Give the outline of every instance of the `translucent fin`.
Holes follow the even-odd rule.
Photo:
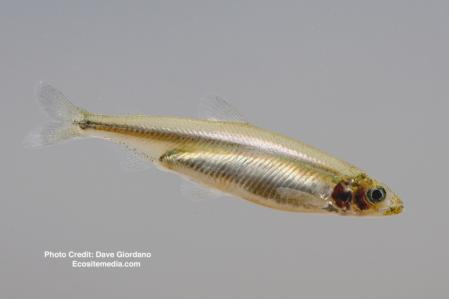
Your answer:
[[[50,145],[70,139],[75,138],[80,136],[79,128],[74,128],[71,126],[66,126],[65,124],[58,122],[51,122],[44,126],[31,131],[26,137],[23,143],[26,148],[36,148]]]
[[[65,122],[65,121],[82,120],[83,114],[83,110],[79,108],[74,105],[58,90],[52,86],[44,82],[39,82],[35,90],[35,95],[42,108],[46,111],[50,118],[56,121],[60,121]]]
[[[240,122],[247,123],[241,113],[231,105],[224,98],[214,95],[210,95],[201,99],[200,102],[198,112],[200,118],[211,120],[220,121]]]
[[[276,191],[279,196],[285,199],[291,199],[296,201],[300,203],[301,206],[308,209],[314,208],[317,209],[324,209],[327,204],[328,203],[324,200],[311,195],[309,193],[303,192],[302,191],[291,188],[285,187],[280,187],[276,189]]]
[[[125,158],[122,159],[120,164],[122,168],[126,171],[130,172],[134,172],[145,171],[151,169],[153,165],[152,165],[150,161],[146,160],[142,157],[136,153],[128,151],[128,154],[123,157]]]
[[[116,146],[114,147],[120,160],[120,166],[124,171],[129,172],[135,172],[146,171],[154,167],[153,163],[147,158],[142,154],[140,154],[125,145],[118,144],[121,146]]]
[[[220,192],[210,189],[209,188],[187,178],[184,178],[180,186],[181,192],[182,195],[187,198],[192,199],[192,201],[197,202],[205,201],[205,200],[218,198],[222,195]]]
[[[81,136],[81,132],[78,126],[74,125],[74,122],[79,122],[87,115],[87,111],[77,107],[70,102],[62,93],[47,83],[41,82],[37,86],[35,90],[36,99],[44,111],[48,114],[50,121],[47,125],[31,132],[24,142],[27,147],[38,147],[53,144],[65,140]]]

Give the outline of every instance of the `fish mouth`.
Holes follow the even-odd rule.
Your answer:
[[[404,207],[403,203],[402,202],[398,196],[394,195],[391,202],[392,205],[385,210],[383,214],[384,215],[388,216],[391,215],[395,215],[399,214],[403,211]]]
[[[383,215],[389,216],[390,215],[395,215],[400,214],[403,210],[403,205],[397,205],[399,206],[394,206],[389,208],[385,211],[384,211]]]

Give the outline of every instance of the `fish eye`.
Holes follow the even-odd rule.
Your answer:
[[[385,199],[386,195],[386,192],[384,188],[380,186],[379,187],[373,188],[369,190],[368,190],[367,194],[368,198],[372,203],[376,203],[380,202]]]

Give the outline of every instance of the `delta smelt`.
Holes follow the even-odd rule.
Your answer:
[[[284,211],[363,216],[378,216],[399,214],[403,209],[403,204],[399,197],[386,186],[354,166],[303,143],[277,133],[259,128],[243,120],[235,110],[223,98],[215,97],[204,108],[209,111],[209,117],[202,119],[137,115],[120,115],[116,116],[95,114],[77,107],[67,100],[62,93],[46,83],[40,83],[36,90],[37,99],[52,120],[46,127],[28,137],[28,144],[35,146],[42,146],[77,137],[93,137],[109,140],[123,145],[144,159],[155,163],[158,167],[177,173],[198,183],[260,205]]]

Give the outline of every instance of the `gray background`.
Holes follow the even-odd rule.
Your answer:
[[[1,119],[0,298],[12,298],[408,298],[448,298],[449,292],[447,172],[448,168],[449,32],[449,6],[447,1],[328,1],[289,2],[235,1],[122,2],[2,1],[0,5],[0,87]],[[124,172],[114,146],[98,140],[82,140],[35,151],[23,150],[22,141],[27,132],[45,121],[33,98],[33,87],[40,80],[48,81],[63,91],[75,103],[94,111],[109,113],[124,112],[169,115],[194,115],[200,97],[212,91],[228,98],[255,124],[290,135],[354,163],[391,186],[405,201],[405,212],[401,216],[375,219],[323,216],[280,212],[228,197],[199,201],[181,195],[179,177],[153,169],[143,172]],[[43,250],[86,250],[150,250],[154,256],[139,269],[71,269],[68,261],[44,260]]]

